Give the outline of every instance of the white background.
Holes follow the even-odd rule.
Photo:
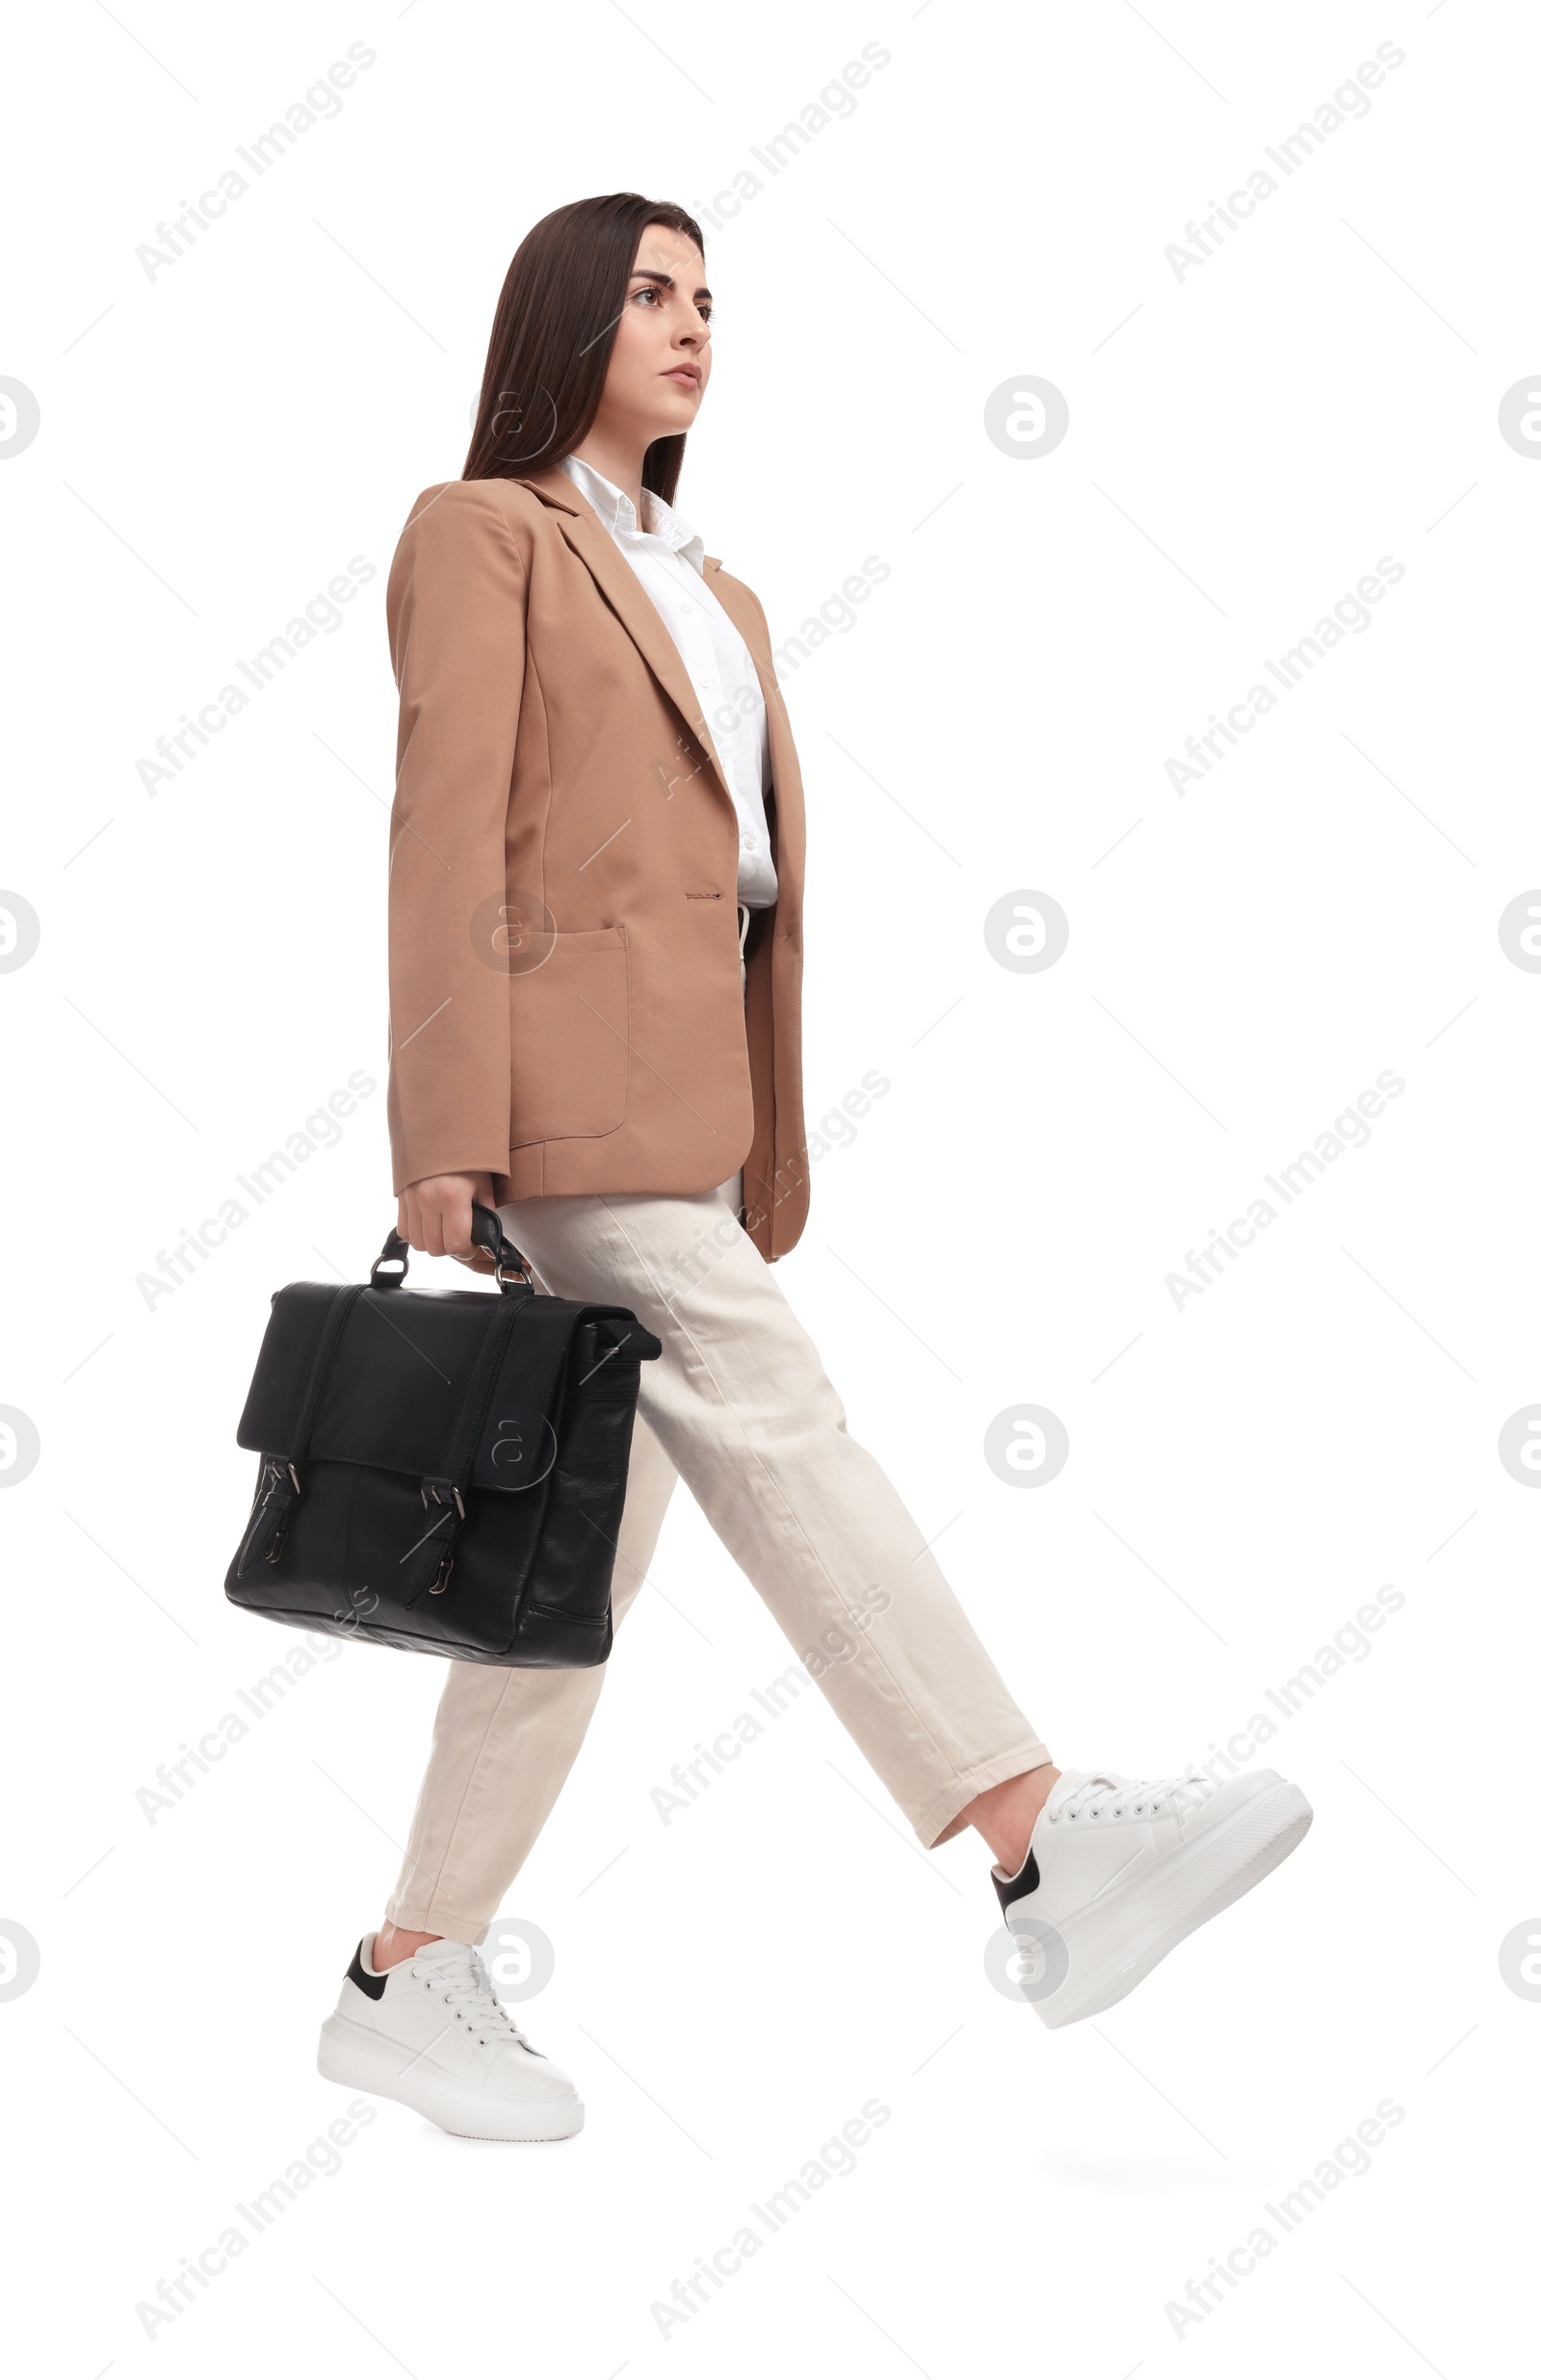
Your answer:
[[[1498,1460],[1499,1429],[1537,1390],[1535,977],[1500,949],[1499,915],[1541,879],[1532,729],[1537,471],[1498,433],[1500,399],[1536,365],[1533,228],[1537,26],[1520,7],[850,7],[184,6],[65,0],[10,32],[7,374],[36,393],[41,431],[5,462],[8,822],[0,877],[41,920],[38,955],[0,979],[9,1132],[0,1401],[32,1419],[42,1455],[6,1495],[3,1922],[39,1944],[39,1979],[0,2008],[19,2368],[113,2373],[1489,2373],[1511,2366],[1541,2009],[1502,1982],[1498,1946],[1541,1908],[1533,1838],[1534,1498]],[[364,1269],[392,1217],[384,1117],[383,884],[395,718],[380,603],[394,539],[419,487],[459,472],[495,295],[516,242],[553,205],[613,188],[703,205],[749,168],[764,185],[707,244],[717,368],[679,504],[787,638],[871,555],[892,567],[853,623],[783,674],[809,793],[806,1061],[811,1120],[876,1068],[893,1088],[816,1167],[810,1228],[777,1277],[1059,1762],[1166,1774],[1228,1738],[1388,1582],[1406,1602],[1267,1747],[1318,1811],[1298,1856],[1104,2019],[1053,2035],[984,1975],[997,1911],[977,1838],[927,1856],[812,1689],[666,1828],[650,1792],[788,1665],[790,1649],[681,1493],[569,1789],[505,1907],[556,1944],[555,1980],[517,2013],[587,2095],[582,2138],[547,2151],[472,2146],[385,2103],[340,2160],[152,2338],[136,2311],[342,2111],[313,2068],[316,2028],[395,1874],[442,1676],[433,1661],[343,1646],[152,1824],[138,1794],[299,1642],[224,1605],[220,1585],[251,1489],[233,1430],[274,1288]],[[220,738],[151,796],[136,767],[357,555],[377,579]],[[1251,735],[1179,797],[1164,766],[1386,556],[1405,575]],[[178,260],[148,275],[135,252],[355,42],[376,53],[350,92]],[[1179,1307],[1164,1281],[1387,1069],[1406,1089],[1218,1280]],[[871,2098],[891,2113],[855,2160],[666,2337],[651,2310]],[[1177,276],[1164,252],[1386,41],[1404,63],[1208,260]],[[1372,2158],[1180,2339],[1167,2308],[1386,2099],[1405,2112]],[[138,1283],[357,1068],[379,1085],[341,1132],[170,1295]],[[1071,1457],[1046,1487],[1013,1490],[985,1466],[984,1430],[1015,1399],[1059,1415]],[[1071,920],[1066,955],[1035,976],[991,958],[984,915],[1018,889],[1051,893]],[[1028,373],[1064,392],[1070,432],[1053,455],[1003,454],[983,431],[990,393]],[[853,106],[772,177],[752,160],[871,41],[890,54]]]

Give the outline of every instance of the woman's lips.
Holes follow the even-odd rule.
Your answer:
[[[677,383],[694,390],[699,389],[701,383],[699,373],[691,369],[682,367],[672,369],[663,376],[674,379]]]

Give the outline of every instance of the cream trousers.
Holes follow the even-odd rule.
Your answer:
[[[644,1582],[676,1478],[680,1477],[927,1848],[980,1791],[1043,1764],[1051,1757],[1007,1689],[883,1470],[848,1433],[844,1411],[813,1346],[740,1221],[741,1181],[693,1196],[595,1194],[523,1200],[500,1213],[548,1293],[629,1306],[663,1344],[662,1359],[645,1364],[612,1594],[617,1625]],[[606,1669],[538,1670],[450,1662],[404,1867],[386,1915],[399,1927],[480,1943],[559,1796],[598,1700]]]

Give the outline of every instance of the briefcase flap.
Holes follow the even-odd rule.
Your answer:
[[[237,1437],[243,1447],[300,1463],[305,1459],[353,1462],[423,1478],[440,1476],[464,1413],[466,1396],[488,1332],[508,1308],[502,1297],[472,1291],[438,1293],[299,1283],[276,1293]],[[587,1358],[572,1385],[585,1396],[635,1396],[638,1363],[660,1354],[660,1344],[626,1309],[534,1295],[522,1299],[495,1379],[488,1388],[469,1484],[510,1492],[536,1483],[551,1468],[570,1349]],[[302,1417],[314,1405],[308,1430]]]

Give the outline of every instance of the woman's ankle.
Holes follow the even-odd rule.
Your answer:
[[[1051,1763],[1047,1762],[987,1790],[957,1816],[948,1833],[972,1825],[981,1834],[1007,1876],[1017,1874],[1025,1861],[1035,1822],[1061,1772]]]
[[[387,1920],[375,1937],[369,1952],[370,1964],[377,1973],[381,1973],[414,1954],[417,1950],[441,1937],[432,1933],[403,1930]]]

